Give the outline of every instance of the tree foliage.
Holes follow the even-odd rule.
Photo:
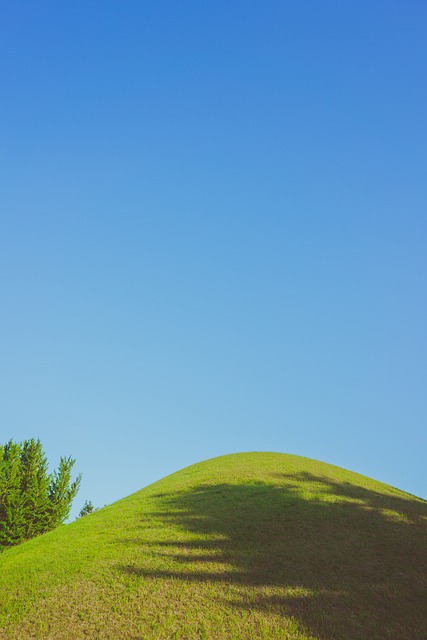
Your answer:
[[[81,475],[71,482],[71,473],[75,460],[70,457],[61,457],[58,469],[49,475],[47,460],[39,440],[30,439],[18,444],[11,440],[4,445],[0,445],[0,547],[14,545],[51,530],[63,522],[69,514],[72,502],[79,488]]]
[[[91,501],[86,500],[77,517],[80,518],[85,516],[96,511],[96,510]]]

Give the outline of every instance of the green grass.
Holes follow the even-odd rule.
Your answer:
[[[186,468],[104,509],[0,554],[0,639],[98,639],[161,640],[224,639],[363,640],[425,640],[427,636],[427,502],[362,476],[306,458],[275,453],[246,453],[220,457]]]

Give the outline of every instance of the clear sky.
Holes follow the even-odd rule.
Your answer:
[[[321,460],[365,474],[426,498],[427,352],[427,124],[427,5],[421,1],[176,1],[5,0],[0,9],[0,441],[39,437],[53,466],[62,454],[71,454],[84,478],[74,511],[88,498],[98,507],[114,501],[188,464],[225,453],[255,450],[289,452]]]

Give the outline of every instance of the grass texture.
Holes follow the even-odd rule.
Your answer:
[[[333,466],[297,456],[274,453],[242,453],[220,457],[188,467],[108,507],[0,554],[0,638],[58,640],[102,639],[155,640],[233,639],[330,640],[425,640],[427,636],[427,502],[378,482]]]

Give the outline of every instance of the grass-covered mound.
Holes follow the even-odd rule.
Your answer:
[[[247,453],[219,457],[184,469],[123,500],[50,533],[0,554],[0,638],[74,639],[214,639],[239,638],[346,640],[425,640],[427,632],[427,504],[421,500],[363,476],[305,458],[275,453]]]

